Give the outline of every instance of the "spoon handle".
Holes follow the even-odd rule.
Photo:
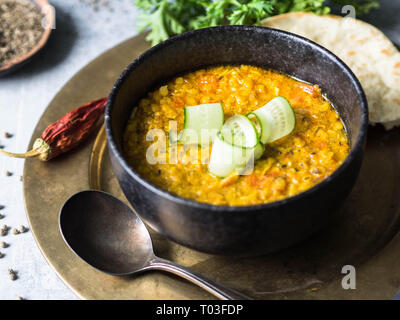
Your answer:
[[[199,286],[220,299],[225,300],[252,300],[251,298],[244,295],[234,290],[224,286],[199,274],[198,273],[187,268],[167,260],[159,258],[156,258],[150,262],[150,268],[153,269],[165,271],[170,272],[183,278]]]

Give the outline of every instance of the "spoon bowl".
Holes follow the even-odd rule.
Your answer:
[[[67,200],[61,209],[59,217],[60,230],[64,240],[74,253],[91,266],[105,273],[117,276],[125,276],[139,273],[150,270],[160,270],[170,272],[182,277],[201,287],[221,299],[250,299],[244,295],[204,277],[189,269],[164,259],[155,256],[150,235],[142,220],[124,203],[110,194],[101,191],[89,190],[77,193]]]
[[[124,203],[107,193],[98,191],[83,191],[72,196],[64,205],[60,213],[59,223],[65,241],[76,254],[88,263],[98,269],[112,275],[127,275],[138,269],[145,267],[150,259],[154,258],[152,242],[149,233],[141,219]]]

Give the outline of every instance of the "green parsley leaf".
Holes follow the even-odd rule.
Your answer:
[[[325,0],[135,0],[136,5],[140,11],[139,17],[138,28],[140,33],[150,28],[147,40],[151,41],[153,45],[165,40],[174,35],[196,29],[228,24],[237,25],[250,25],[259,24],[262,19],[275,15],[288,12],[303,11],[312,12],[318,14],[326,14],[330,12],[330,8],[324,4]],[[358,15],[364,14],[368,13],[371,9],[379,7],[379,0],[332,0],[332,2],[342,5],[349,4],[354,6]]]

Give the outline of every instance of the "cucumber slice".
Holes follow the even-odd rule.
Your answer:
[[[279,139],[289,134],[294,130],[296,123],[296,119],[294,111],[289,102],[286,98],[282,97],[276,97],[269,102],[264,106],[250,113],[258,118],[257,119],[260,123],[261,130],[260,139],[263,144],[274,141]],[[254,117],[251,115],[252,121],[254,121]]]
[[[221,133],[218,133],[214,141],[211,153],[210,161],[208,165],[208,169],[211,174],[220,178],[224,178],[230,175],[233,171],[237,171],[240,174],[249,174],[253,169],[254,162],[253,161],[261,158],[265,150],[265,146],[259,142],[254,148],[247,148],[236,146],[228,142],[223,140]],[[253,164],[252,167],[248,164]]]
[[[264,143],[263,145],[261,142],[259,142],[254,149],[254,159],[257,160],[261,158],[264,153],[265,149]]]
[[[245,148],[234,145],[224,140],[220,131],[215,137],[208,166],[208,169],[210,173],[220,178],[226,177],[236,170],[245,167],[247,163],[251,158],[254,154],[255,148]]]
[[[210,104],[205,104],[187,107],[184,108],[184,129],[179,137],[178,143],[191,144],[208,144],[213,141],[216,134],[221,128],[223,126],[224,118],[224,111],[221,103],[214,103]]]
[[[251,121],[245,115],[236,114],[227,120],[223,126],[221,130],[221,135],[223,140],[229,143],[238,147],[251,148],[255,147],[259,141],[258,134],[256,129]]]
[[[261,121],[262,117],[262,114],[258,115],[256,113],[252,112],[247,115],[249,119],[253,124],[257,131],[259,138],[259,139],[263,144],[264,142],[262,141],[268,141],[269,138],[271,134],[271,127],[270,123],[267,118],[263,120],[265,121]]]

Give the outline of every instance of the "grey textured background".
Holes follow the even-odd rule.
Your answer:
[[[21,70],[0,80],[0,144],[11,150],[26,150],[34,128],[41,115],[54,96],[72,76],[89,62],[106,50],[136,34],[135,22],[136,18],[136,11],[133,0],[112,0],[107,8],[99,5],[98,9],[88,5],[92,0],[51,0],[56,9],[57,19],[56,29],[43,53]],[[75,295],[64,285],[42,256],[30,232],[16,236],[11,234],[5,237],[0,237],[0,241],[5,241],[11,245],[6,249],[0,249],[5,255],[0,261],[0,300],[15,299],[19,296],[29,299],[78,299]],[[0,157],[0,204],[6,207],[0,212],[6,216],[0,223],[11,226],[28,225],[24,209],[21,177],[24,161]],[[400,42],[400,0],[383,0],[381,9],[370,14],[365,20],[379,27],[399,46]],[[8,277],[8,267],[18,271],[19,280],[13,282]],[[13,138],[5,139],[2,134],[6,131],[14,134]],[[6,170],[13,172],[13,176],[7,177],[3,174]],[[99,4],[107,1],[99,0]]]
[[[4,145],[9,150],[26,150],[35,126],[48,104],[65,83],[77,72],[89,62],[108,49],[136,34],[135,22],[136,18],[136,11],[133,0],[117,0],[109,1],[111,8],[99,6],[98,10],[88,4],[91,0],[50,0],[56,10],[57,19],[56,28],[43,52],[33,61],[18,72],[0,79],[0,145]],[[65,286],[42,256],[30,232],[15,236],[10,233],[5,237],[0,237],[0,241],[5,241],[11,245],[8,249],[0,249],[5,255],[0,261],[0,299],[16,299],[17,295],[29,299],[78,299],[75,295]],[[23,199],[22,184],[19,179],[22,174],[24,162],[22,160],[0,157],[0,204],[7,207],[0,212],[6,216],[0,223],[12,226],[27,225]],[[10,267],[18,271],[19,280],[10,281],[7,271]],[[15,135],[12,139],[4,139],[3,134],[4,130]],[[5,170],[13,172],[13,176],[7,178],[4,174]],[[99,4],[106,1],[100,0]]]

